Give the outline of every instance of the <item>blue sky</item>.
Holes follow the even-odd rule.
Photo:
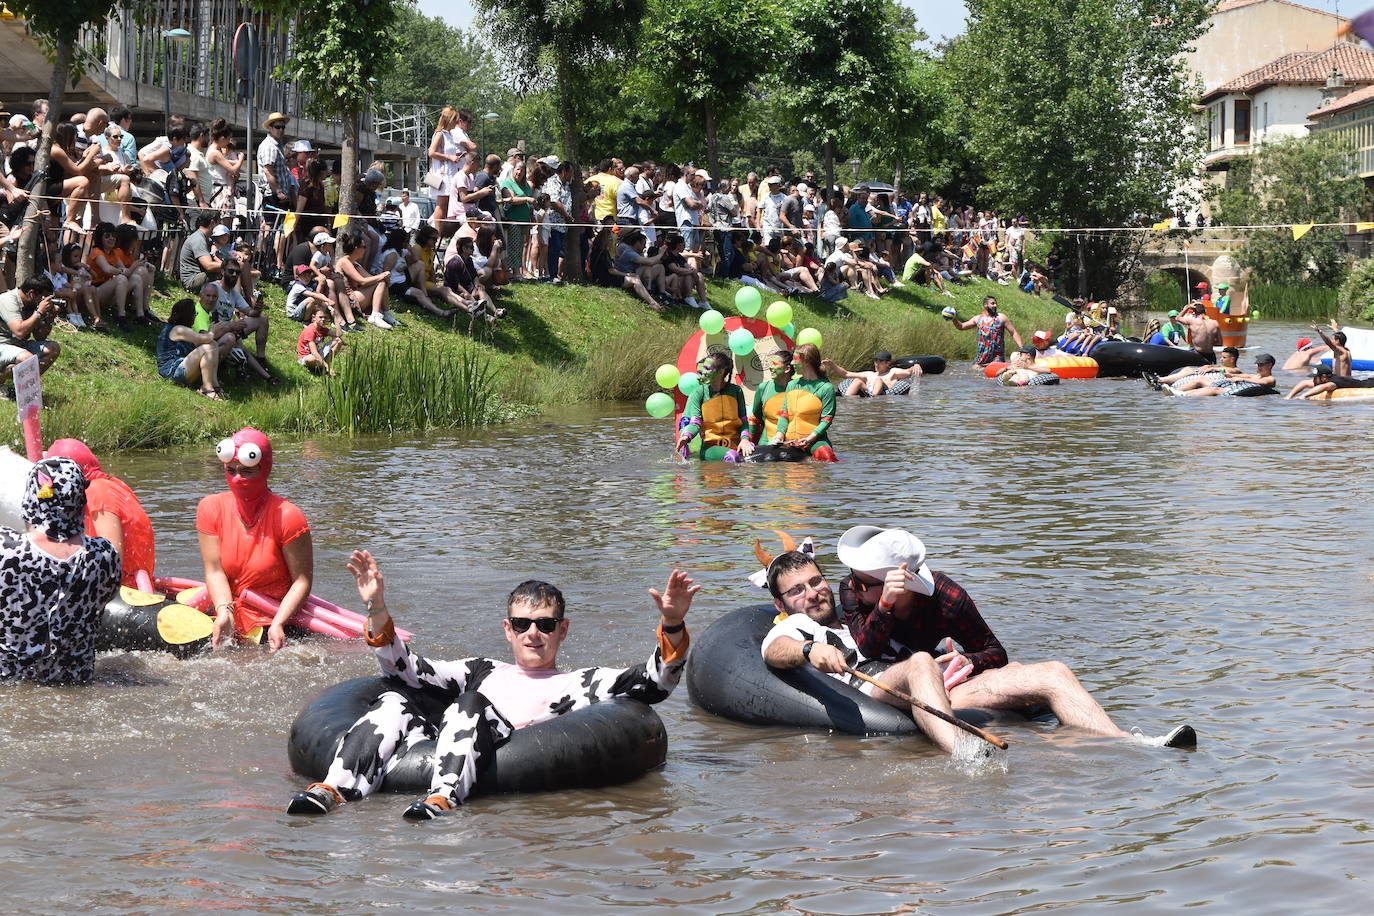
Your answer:
[[[958,0],[898,0],[904,5],[914,10],[921,26],[935,41],[962,32],[966,14],[964,4]],[[468,0],[419,0],[419,6],[428,15],[441,17],[454,26],[467,28],[471,23],[474,5]],[[1322,0],[1316,0],[1316,5],[1322,5]],[[1346,0],[1348,5],[1355,0]]]

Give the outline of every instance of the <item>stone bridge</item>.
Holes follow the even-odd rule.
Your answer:
[[[1233,289],[1233,298],[1239,298],[1245,285],[1244,274],[1231,255],[1240,248],[1240,242],[1235,240],[1236,232],[1225,227],[1215,227],[1158,234],[1146,242],[1140,257],[1143,273],[1147,276],[1157,271],[1162,272],[1176,280],[1181,290],[1190,296],[1197,283],[1206,281],[1211,289],[1219,282],[1228,282]]]

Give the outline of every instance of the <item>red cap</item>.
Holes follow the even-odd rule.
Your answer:
[[[1306,347],[1312,342],[1310,338],[1302,338],[1297,341],[1296,348],[1300,350]]]
[[[1195,288],[1205,290],[1209,288],[1208,284],[1205,281],[1197,283]]]

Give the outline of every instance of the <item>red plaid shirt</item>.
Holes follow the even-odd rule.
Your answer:
[[[1006,651],[981,616],[974,602],[963,588],[941,572],[933,571],[934,593],[931,597],[912,592],[915,607],[905,620],[879,610],[876,602],[867,604],[860,600],[851,576],[844,576],[839,585],[840,620],[849,630],[863,655],[870,658],[901,660],[919,651],[926,651],[937,657],[944,652],[936,645],[946,637],[953,637],[974,667],[974,673],[1006,665],[1008,660]]]

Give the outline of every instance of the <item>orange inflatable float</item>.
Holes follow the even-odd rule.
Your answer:
[[[1038,359],[1035,364],[1035,368],[1041,368],[1056,375],[1062,379],[1086,379],[1096,377],[1098,372],[1098,362],[1090,357],[1064,355]],[[994,378],[1010,364],[998,361],[985,366],[985,375],[989,378]]]

